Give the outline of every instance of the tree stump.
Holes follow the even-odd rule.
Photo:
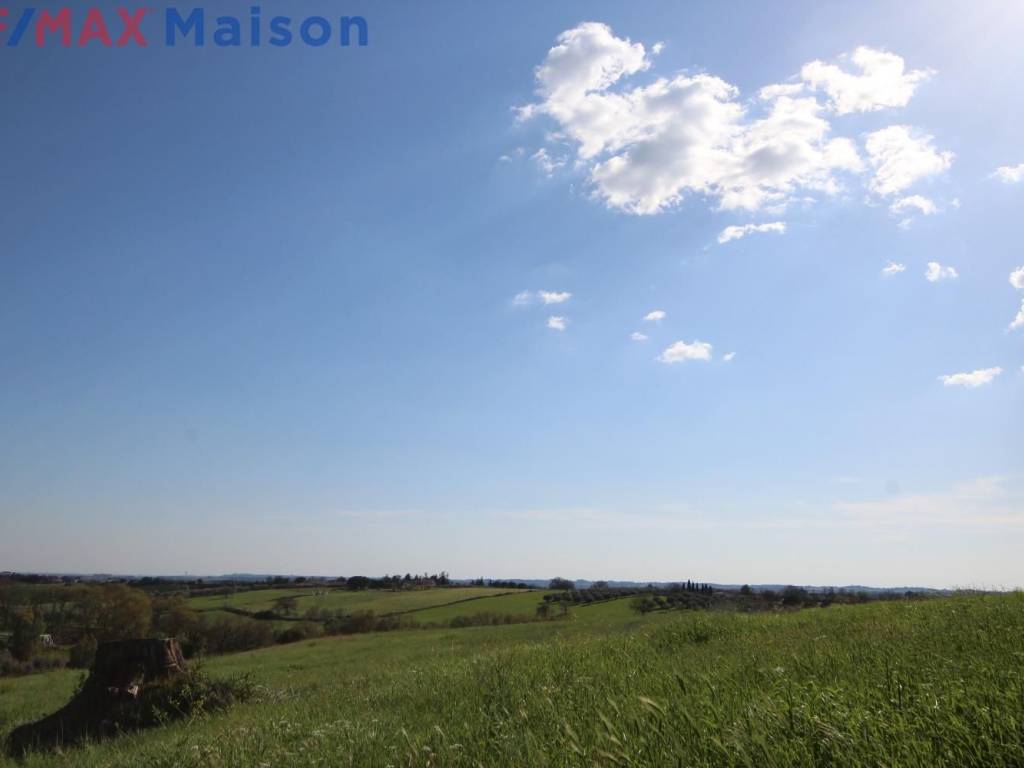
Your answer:
[[[104,643],[97,648],[94,664],[83,686],[62,709],[40,720],[16,728],[9,736],[8,752],[16,757],[33,748],[47,748],[78,743],[88,738],[102,738],[118,732],[154,724],[147,721],[155,715],[155,710],[144,701],[147,693],[167,682],[187,674],[188,670],[178,642],[173,639],[138,639]]]

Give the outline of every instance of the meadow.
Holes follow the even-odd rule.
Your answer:
[[[297,606],[296,612],[300,615],[312,607],[323,610],[370,611],[383,615],[410,612],[472,599],[508,594],[508,589],[481,587],[451,587],[440,589],[406,590],[400,591],[376,590],[349,591],[342,589],[331,589],[306,587],[242,591],[232,594],[191,598],[187,602],[189,607],[199,611],[216,610],[228,607],[254,612],[274,609],[282,599],[294,598]]]
[[[1024,594],[962,596],[777,612],[679,611],[635,614],[623,600],[571,609],[566,616],[547,621],[492,627],[405,631],[326,638],[208,659],[205,671],[214,676],[249,675],[257,685],[255,698],[220,715],[205,716],[56,755],[32,754],[23,764],[29,766],[874,766],[1024,766]],[[61,706],[76,684],[77,672],[61,671],[0,681],[0,731]]]

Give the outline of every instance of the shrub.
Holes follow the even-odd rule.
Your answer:
[[[0,651],[0,676],[9,676],[27,674],[32,671],[32,666],[30,662],[19,660],[7,650],[4,649]]]
[[[30,662],[33,672],[41,672],[65,667],[65,660],[59,655],[52,653],[34,656]]]
[[[21,661],[29,661],[35,654],[39,647],[39,635],[46,629],[41,619],[32,609],[25,611],[14,612],[12,624],[12,632],[9,642],[9,650],[14,657]]]
[[[324,628],[321,624],[312,622],[298,622],[291,626],[277,633],[275,639],[277,643],[290,643],[324,636]]]
[[[783,604],[787,606],[801,606],[809,601],[809,596],[806,590],[802,588],[794,586],[787,586],[784,590],[782,600]]]
[[[69,666],[83,669],[91,667],[97,648],[97,642],[95,638],[90,635],[85,635],[70,649]]]
[[[244,619],[219,618],[203,620],[199,629],[201,646],[207,653],[218,654],[251,649],[268,646],[274,643],[274,634],[272,626],[267,622]]]
[[[58,668],[64,665],[63,659],[55,654],[38,655],[26,660],[19,659],[6,650],[0,650],[0,676],[11,676],[26,675]]]

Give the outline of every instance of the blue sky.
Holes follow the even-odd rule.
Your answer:
[[[0,218],[0,569],[161,573],[277,572],[345,574],[447,569],[456,577],[569,577],[771,582],[1014,586],[1024,584],[1024,476],[1020,438],[1024,383],[1024,326],[1019,213],[1024,202],[1024,101],[1015,76],[1023,67],[1024,11],[1006,3],[882,4],[476,3],[317,3],[303,3],[303,14],[364,14],[371,34],[367,48],[6,48]],[[216,9],[247,16],[249,4],[223,2]],[[293,7],[262,4],[264,18]]]

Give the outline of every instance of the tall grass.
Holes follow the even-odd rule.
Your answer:
[[[619,633],[581,621],[325,640],[229,657],[220,662],[223,671],[250,670],[261,684],[257,700],[229,712],[57,756],[33,756],[27,765],[135,766],[791,766],[1024,766],[1024,597],[1016,594],[839,607],[775,615],[694,612],[656,617]]]

